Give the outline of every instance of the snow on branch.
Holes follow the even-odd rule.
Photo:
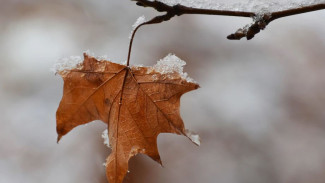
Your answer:
[[[299,14],[309,12],[325,9],[325,0],[310,0],[304,1],[300,3],[292,3],[287,6],[283,6],[279,5],[277,9],[273,8],[272,11],[264,8],[258,8],[254,10],[254,8],[249,9],[241,8],[246,6],[240,5],[228,6],[220,4],[210,4],[214,1],[203,0],[199,0],[195,1],[191,0],[182,1],[174,0],[175,1],[167,0],[131,0],[136,2],[137,5],[144,7],[148,7],[153,8],[159,12],[166,12],[165,15],[158,16],[147,22],[142,25],[160,23],[169,20],[175,16],[178,16],[186,14],[194,14],[217,15],[230,16],[249,17],[253,18],[253,23],[247,25],[243,28],[238,29],[236,32],[226,37],[231,40],[238,40],[245,37],[249,40],[251,39],[258,33],[265,28],[268,24],[274,20],[285,17]]]

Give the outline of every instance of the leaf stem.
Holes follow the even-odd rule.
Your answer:
[[[129,66],[130,62],[130,58],[132,49],[133,41],[136,33],[139,28],[144,25],[155,24],[161,23],[161,22],[170,20],[170,19],[176,15],[176,12],[167,12],[166,14],[157,16],[153,18],[150,20],[138,25],[134,30],[131,37],[129,45],[128,55],[127,62],[127,66]]]
[[[148,22],[143,22],[145,23],[140,24],[136,27],[132,33],[132,34],[129,45],[128,55],[127,62],[127,66],[129,66],[131,53],[132,49],[132,46],[135,34],[139,28],[147,23]]]

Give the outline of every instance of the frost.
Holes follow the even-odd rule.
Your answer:
[[[140,16],[132,26],[132,30],[129,36],[130,40],[131,38],[133,33],[138,26],[143,23],[146,22],[146,19],[144,15],[142,16]]]
[[[200,139],[199,135],[191,131],[186,129],[185,132],[187,137],[194,143],[199,146],[200,146]]]
[[[118,63],[122,64],[120,65],[127,65],[127,60],[125,60]]]
[[[139,68],[143,67],[145,66],[142,64],[135,64],[137,65],[133,65],[132,68],[137,69],[141,69]]]
[[[70,56],[70,57],[59,59],[59,61],[55,64],[54,65],[51,69],[51,71],[53,71],[55,73],[61,72],[66,70],[77,69],[81,67],[81,65],[80,65],[83,60],[80,56]]]
[[[306,6],[318,4],[324,4],[325,0],[269,0],[158,0],[168,5],[174,6],[178,4],[183,5],[188,7],[204,9],[223,10],[237,11],[254,12],[272,12],[279,11]]]
[[[188,82],[196,83],[193,79],[188,76],[188,74],[183,72],[183,68],[186,64],[187,63],[176,56],[177,55],[172,54],[168,54],[167,56],[157,62],[157,64],[152,67],[153,70],[162,74],[177,73],[181,76],[181,78],[186,80]],[[158,77],[154,75],[153,75],[153,77]]]
[[[137,28],[136,27],[145,22],[146,20],[145,16],[143,15],[144,16],[140,16],[133,25],[133,27],[132,25],[133,30]]]
[[[104,140],[104,144],[108,147],[110,148],[109,141],[108,132],[107,128],[106,130],[104,130],[101,136]]]
[[[90,57],[95,57],[95,55],[93,51],[92,53],[89,49],[83,52],[84,53]]]
[[[83,52],[88,55],[90,57],[96,58],[99,62],[100,61],[108,60],[108,56],[107,55],[99,56],[95,56],[95,54],[89,50],[87,50]]]
[[[69,56],[71,57],[67,57],[59,59],[50,70],[55,73],[57,73],[66,71],[74,69],[81,69],[81,64],[83,61],[82,57],[78,56]],[[97,59],[99,61],[109,60],[107,56],[108,55],[98,56],[94,56],[96,55],[92,52],[88,50],[87,50],[83,52],[89,56],[89,57],[93,57]]]
[[[102,56],[98,56],[94,57],[99,61],[102,61],[109,60],[107,55],[103,55]]]

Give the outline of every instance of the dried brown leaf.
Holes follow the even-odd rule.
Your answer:
[[[129,67],[107,61],[99,61],[94,58],[84,54],[84,61],[77,68],[70,70],[64,70],[59,72],[64,81],[64,87],[63,96],[56,114],[57,120],[57,126],[58,140],[75,127],[96,120],[100,120],[108,124],[108,131],[112,152],[107,159],[106,167],[106,172],[109,183],[121,183],[128,169],[128,162],[131,157],[139,153],[146,154],[156,161],[161,164],[161,160],[157,148],[157,136],[161,133],[172,133],[184,135],[190,138],[194,143],[198,143],[198,136],[185,129],[183,122],[180,116],[180,98],[182,94],[200,87],[195,83],[189,82],[182,78],[180,74],[176,72],[166,74],[162,74],[149,67]]]

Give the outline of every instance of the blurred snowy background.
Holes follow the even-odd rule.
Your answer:
[[[202,142],[199,148],[194,145],[185,137],[167,134],[159,135],[159,149],[165,168],[161,167],[146,156],[138,155],[130,161],[130,172],[125,179],[124,183],[164,183],[168,182],[181,183],[325,183],[325,10],[309,13],[280,19],[272,23],[252,40],[230,41],[226,39],[227,35],[250,22],[247,18],[193,15],[182,16],[165,23],[141,28],[136,37],[131,60],[133,64],[152,65],[169,53],[174,53],[188,63],[184,70],[202,86],[199,90],[184,95],[182,99],[182,114],[186,127],[200,134]],[[50,69],[59,58],[75,55],[81,56],[82,52],[89,49],[97,55],[107,55],[111,60],[119,62],[126,60],[131,26],[139,16],[144,15],[149,19],[158,13],[150,9],[138,7],[129,0],[0,0],[0,11],[0,122],[0,183],[72,183],[106,183],[104,162],[110,151],[103,143],[100,135],[106,126],[101,122],[94,122],[85,127],[78,127],[62,139],[59,146],[56,142],[55,113],[62,95],[63,82],[60,77],[53,74]]]

